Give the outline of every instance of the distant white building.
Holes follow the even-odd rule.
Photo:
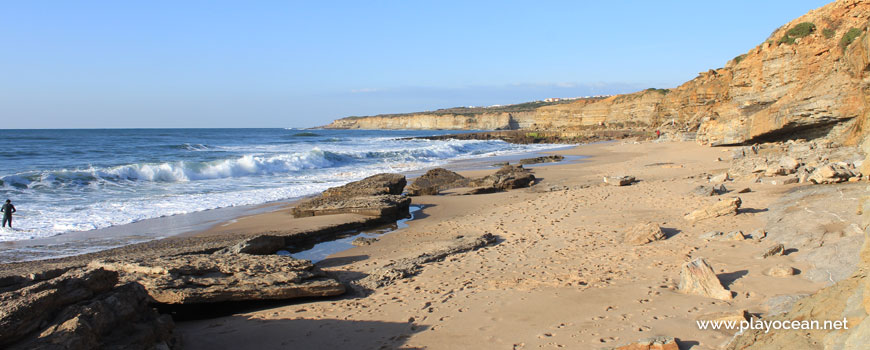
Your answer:
[[[561,100],[561,98],[547,98],[543,100],[545,101],[543,102],[557,102]]]

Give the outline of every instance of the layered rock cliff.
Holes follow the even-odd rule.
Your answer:
[[[870,66],[870,40],[866,34],[870,12],[870,2],[854,0],[841,0],[812,11],[774,31],[769,38],[747,52],[732,59],[722,68],[712,69],[671,90],[653,89],[601,99],[582,99],[569,103],[538,107],[532,111],[517,113],[496,113],[444,114],[432,113],[348,118],[337,120],[326,127],[333,128],[399,129],[499,129],[566,130],[590,128],[622,128],[627,126],[697,133],[698,142],[711,145],[743,144],[771,140],[826,137],[838,142],[855,144],[866,138],[868,120],[868,70]]]

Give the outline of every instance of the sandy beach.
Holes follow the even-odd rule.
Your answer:
[[[776,185],[737,180],[727,183],[730,192],[720,197],[740,196],[743,204],[738,214],[689,223],[683,215],[719,200],[719,196],[703,197],[690,193],[695,186],[708,184],[707,175],[726,171],[729,163],[720,161],[731,149],[703,147],[692,143],[648,143],[616,142],[581,146],[558,154],[589,156],[582,162],[537,167],[534,171],[540,182],[531,188],[471,196],[461,195],[464,189],[446,191],[440,195],[415,197],[412,203],[423,206],[422,213],[405,228],[382,236],[377,243],[336,253],[316,265],[344,282],[352,281],[377,268],[457,236],[491,233],[498,241],[493,245],[425,265],[419,274],[364,295],[358,293],[322,300],[306,300],[208,319],[178,322],[176,330],[187,349],[243,348],[256,344],[256,348],[347,348],[370,349],[411,348],[441,349],[474,348],[608,348],[659,335],[676,337],[681,348],[714,349],[728,342],[734,332],[699,330],[695,321],[730,314],[766,314],[773,296],[811,294],[827,284],[798,276],[770,277],[764,272],[775,265],[786,265],[805,272],[813,268],[802,256],[813,253],[803,250],[764,259],[756,258],[778,238],[719,241],[698,238],[707,231],[740,231],[748,233],[765,227],[766,216],[784,195],[798,191],[807,184]],[[733,292],[733,299],[725,301],[678,292],[681,266],[696,257],[703,257],[712,265],[724,287]],[[245,218],[202,234],[245,231],[263,232],[286,223],[286,212],[281,211]],[[668,238],[640,246],[623,243],[623,234],[635,224],[649,222],[661,226]],[[629,174],[640,180],[629,186],[606,186],[602,176]],[[751,188],[751,192],[737,194],[742,188]]]

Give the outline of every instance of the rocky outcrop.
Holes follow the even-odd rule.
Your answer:
[[[409,196],[435,195],[444,190],[454,188],[467,186],[470,180],[460,174],[441,168],[437,168],[427,171],[426,173],[415,179],[413,183],[409,186],[407,191]]]
[[[354,282],[355,287],[364,291],[371,290],[392,284],[399,280],[415,275],[422,269],[425,264],[442,260],[448,256],[478,249],[494,243],[497,239],[492,235],[486,232],[486,234],[471,236],[459,236],[450,241],[444,242],[438,246],[418,255],[414,257],[401,259],[383,266],[371,272],[364,278]]]
[[[264,255],[272,254],[286,247],[287,246],[285,237],[265,235],[247,239],[234,245],[233,245],[217,251],[215,254],[241,254]]]
[[[328,189],[318,196],[300,202],[291,210],[295,217],[303,217],[351,213],[377,217],[385,221],[392,221],[409,216],[410,199],[400,195],[404,189],[406,182],[405,176],[398,174],[378,174],[359,181],[349,183],[345,185]]]
[[[634,226],[627,231],[624,237],[623,241],[628,244],[637,245],[643,245],[652,242],[665,239],[667,237],[658,225],[651,223],[643,223]]]
[[[479,179],[472,180],[469,184],[470,186],[488,189],[494,191],[528,187],[534,182],[535,178],[532,173],[521,165],[511,166],[513,165],[505,165],[495,173]],[[488,193],[486,190],[481,192]]]
[[[679,287],[679,291],[683,293],[703,296],[723,300],[732,300],[732,293],[724,288],[712,268],[706,260],[702,258],[697,258],[692,261],[684,265],[681,271]]]
[[[685,219],[689,221],[698,221],[706,219],[729,215],[735,215],[737,214],[742,202],[739,197],[734,197],[732,198],[724,199],[703,208],[698,209],[686,215]]]
[[[212,303],[230,301],[270,300],[279,300],[303,297],[317,297],[338,295],[344,293],[344,286],[314,267],[310,261],[276,255],[223,254],[193,254],[187,255],[128,261],[105,259],[92,262],[91,267],[120,272],[124,279],[140,283],[155,302],[167,304],[183,304]]]
[[[116,288],[118,273],[103,269],[73,269],[61,275],[47,277],[43,280],[23,279],[33,281],[23,283],[16,288],[0,295],[3,307],[0,311],[0,346],[11,349],[91,349],[100,348],[149,349],[157,347],[168,348],[174,344],[172,319],[167,315],[161,315],[148,305],[148,297],[141,285],[131,282]]]

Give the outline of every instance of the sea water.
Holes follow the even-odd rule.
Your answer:
[[[229,207],[260,204],[297,198],[382,172],[408,172],[446,164],[452,161],[531,152],[556,147],[552,145],[519,145],[489,140],[426,140],[405,138],[449,133],[444,131],[322,130],[269,129],[107,129],[103,130],[0,130],[0,200],[11,199],[18,210],[14,218],[15,229],[0,229],[0,242],[30,240],[133,223],[143,220]]]

